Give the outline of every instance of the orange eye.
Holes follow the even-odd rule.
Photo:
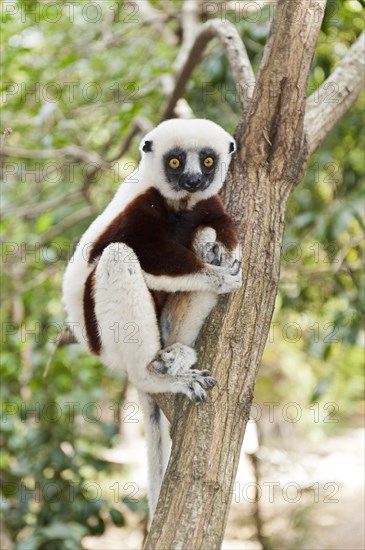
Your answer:
[[[214,159],[211,157],[206,157],[203,162],[204,166],[208,168],[212,167],[214,163]]]
[[[169,166],[174,169],[177,169],[180,165],[180,161],[176,158],[171,158],[169,162]]]

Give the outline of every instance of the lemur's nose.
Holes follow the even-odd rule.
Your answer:
[[[200,173],[186,173],[181,176],[180,180],[180,184],[182,188],[188,191],[193,192],[198,190],[203,186],[204,182],[204,178],[202,174]]]

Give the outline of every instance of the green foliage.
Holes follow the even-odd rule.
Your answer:
[[[6,503],[3,507],[7,528],[14,538],[18,540],[17,548],[56,548],[72,549],[80,545],[81,538],[87,534],[101,534],[105,528],[105,520],[109,517],[115,524],[122,525],[124,520],[122,514],[102,497],[99,474],[111,467],[102,457],[102,450],[112,445],[117,433],[117,423],[105,413],[111,405],[116,414],[118,402],[109,401],[108,407],[100,408],[107,391],[100,386],[101,369],[97,362],[76,352],[69,353],[60,349],[55,359],[49,379],[42,379],[43,369],[41,351],[33,364],[33,371],[25,384],[19,368],[8,369],[10,363],[6,357],[3,372],[9,383],[4,389],[2,397],[2,442],[5,450],[2,455],[1,480]],[[118,397],[111,384],[123,386],[123,380],[108,379],[104,380],[109,383],[108,397]]]
[[[3,128],[13,128],[5,144],[13,149],[13,155],[3,158],[3,310],[2,397],[3,405],[1,478],[6,499],[1,503],[8,534],[19,549],[42,548],[74,549],[81,546],[83,536],[103,533],[106,523],[124,526],[123,507],[105,497],[95,498],[86,491],[88,482],[99,483],[101,474],[111,474],[111,465],[102,458],[102,449],[113,445],[118,438],[116,422],[105,414],[110,403],[119,403],[125,387],[126,379],[106,372],[97,362],[73,346],[57,351],[47,378],[43,378],[44,369],[65,320],[60,298],[63,270],[75,243],[96,214],[108,203],[119,182],[138,160],[138,134],[122,159],[118,154],[136,115],[157,124],[164,100],[161,77],[170,74],[179,46],[181,1],[152,2],[153,7],[170,12],[169,20],[161,27],[147,23],[125,3],[106,0],[99,3],[101,18],[93,23],[97,13],[82,0],[69,11],[62,2],[23,1],[8,2],[3,29]],[[364,135],[361,124],[364,94],[311,159],[306,176],[290,200],[283,252],[282,277],[273,326],[256,391],[256,401],[284,401],[289,396],[306,408],[319,401],[337,403],[342,420],[361,412],[363,379],[361,346],[364,306],[359,297],[364,295],[364,276],[361,270],[364,224],[362,208],[364,177]],[[241,114],[228,64],[215,41],[190,81],[186,97],[196,116],[211,118],[233,133]],[[315,91],[335,67],[363,27],[363,10],[358,0],[329,3],[308,86],[309,94]],[[266,7],[257,19],[222,13],[240,29],[256,71],[260,63],[273,10]],[[110,168],[95,169],[90,153],[111,161]],[[70,417],[68,403],[77,403],[74,417]],[[146,502],[128,504],[145,511]],[[96,406],[87,407],[91,402],[100,406],[103,411],[99,419]],[[71,145],[79,147],[66,153],[59,150]]]

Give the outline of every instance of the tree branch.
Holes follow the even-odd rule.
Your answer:
[[[365,31],[363,31],[334,71],[324,83],[307,99],[307,103],[305,119],[305,130],[309,155],[315,151],[329,132],[343,116],[356,100],[364,85],[365,55]]]
[[[58,149],[48,149],[40,150],[19,148],[17,147],[5,146],[1,148],[1,154],[8,156],[35,159],[47,159],[52,157],[69,156],[81,161],[97,164],[101,168],[105,169],[110,167],[109,163],[103,159],[96,153],[85,149],[75,144]]]
[[[98,214],[95,210],[94,206],[88,205],[71,213],[70,215],[63,219],[58,223],[54,225],[46,232],[39,236],[39,240],[37,244],[42,247],[43,246],[50,242],[50,240],[56,237],[65,231],[65,230],[88,217],[89,216]]]
[[[203,53],[207,45],[212,38],[218,38],[224,50],[231,68],[233,77],[238,89],[238,94],[241,106],[245,111],[252,96],[255,79],[254,73],[245,47],[239,35],[237,30],[231,23],[217,19],[212,19],[202,25],[186,57],[186,61],[176,76],[174,89],[167,102],[162,113],[162,120],[167,119],[172,117],[176,103],[182,96],[184,92],[186,84],[195,67],[199,64]]]
[[[238,149],[241,153],[241,162],[247,163],[248,174],[246,176],[249,181],[255,181],[257,169],[270,172],[271,166],[275,166],[275,172],[280,167],[280,178],[276,180],[281,189],[283,199],[289,195],[293,188],[294,182],[299,182],[302,175],[297,173],[298,163],[292,163],[293,149],[303,156],[303,174],[308,158],[308,151],[303,147],[304,139],[303,132],[306,94],[309,71],[327,0],[302,0],[300,8],[297,2],[290,3],[279,0],[264,52],[257,79],[257,86],[248,112],[243,125],[241,121],[237,131]],[[260,140],[246,140],[251,135],[262,136]],[[300,11],[306,13],[309,23],[301,18]],[[297,27],[295,17],[303,21],[302,27]],[[284,35],[287,42],[291,47],[283,47]],[[287,136],[288,131],[294,138],[289,142]]]
[[[166,74],[162,76],[162,81],[165,98],[170,98],[175,86],[175,75],[180,73],[181,69],[185,63],[193,42],[199,29],[200,23],[199,15],[200,9],[200,0],[184,0],[181,10],[181,18],[182,42],[173,65],[173,74]],[[193,118],[194,114],[186,99],[181,97],[174,107],[174,113],[180,118]]]
[[[55,209],[59,206],[68,203],[74,203],[78,200],[82,198],[82,194],[80,191],[76,191],[67,195],[63,195],[46,201],[15,208],[11,208],[3,213],[3,217],[7,218],[11,216],[15,216],[18,218],[25,218],[25,219],[37,217],[44,212]]]
[[[185,48],[180,49],[179,53],[177,57],[175,67],[181,67],[183,63],[180,56],[184,50],[191,47],[199,30],[200,22],[201,0],[184,0],[181,12],[181,21],[183,32],[183,39]]]
[[[125,155],[129,148],[134,137],[140,132],[144,133],[148,133],[153,127],[149,120],[145,118],[140,116],[136,116],[129,128],[129,130],[121,147],[117,153],[113,157],[109,159],[108,163],[113,163]]]

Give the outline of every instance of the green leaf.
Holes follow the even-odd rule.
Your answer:
[[[115,508],[111,508],[113,509],[110,509],[110,515],[113,522],[116,526],[121,527],[125,525],[125,519],[121,512]]]

